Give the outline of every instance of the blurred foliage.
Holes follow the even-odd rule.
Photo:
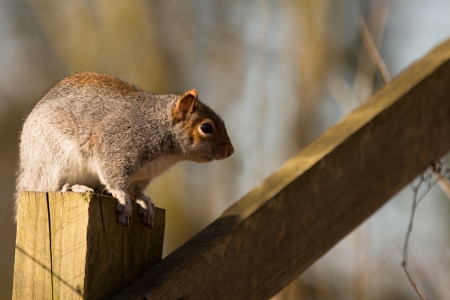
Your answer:
[[[149,16],[150,4],[143,0],[123,1],[71,1],[35,0],[30,3],[50,44],[69,72],[78,72],[86,70],[95,70],[113,74],[118,74],[137,85],[149,90],[160,92],[166,90],[166,70],[160,53],[161,49],[153,33],[153,23]]]

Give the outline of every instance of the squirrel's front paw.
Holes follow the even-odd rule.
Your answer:
[[[120,191],[118,192],[114,192],[112,193],[114,197],[118,199],[117,211],[118,213],[118,222],[122,223],[123,225],[128,227],[131,219],[131,213],[132,209],[131,204],[130,197],[127,193]]]
[[[131,220],[131,203],[127,203],[124,205],[123,205],[120,203],[119,202],[117,206],[118,216],[118,222],[122,223],[124,226],[128,227]]]
[[[135,202],[140,205],[139,211],[139,215],[144,225],[152,227],[153,225],[153,220],[154,216],[155,206],[149,197],[148,197],[144,195],[141,195],[136,198]]]
[[[89,192],[93,193],[94,191],[94,190],[86,186],[77,184],[70,186],[70,184],[69,183],[65,183],[61,190],[63,192],[73,191],[74,192],[85,193]]]

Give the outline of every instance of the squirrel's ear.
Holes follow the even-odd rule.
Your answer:
[[[185,119],[188,113],[190,113],[194,112],[194,104],[198,97],[198,93],[197,93],[196,89],[191,89],[180,97],[177,101],[173,113],[174,118],[178,119],[179,120]]]

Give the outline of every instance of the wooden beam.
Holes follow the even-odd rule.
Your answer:
[[[367,102],[314,141],[277,171],[226,211],[221,217],[148,271],[129,287],[117,295],[115,299],[266,299],[274,295],[298,276],[423,171],[434,161],[445,155],[450,149],[450,40],[438,47],[372,96]]]
[[[125,228],[117,222],[116,199],[98,194],[63,192],[25,192],[20,195],[19,199],[13,292],[13,299],[103,299],[115,294],[141,275],[148,268],[161,260],[164,229],[165,211],[160,209],[156,210],[153,230],[140,224],[137,205],[133,205],[133,220],[129,228]]]

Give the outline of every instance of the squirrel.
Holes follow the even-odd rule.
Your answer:
[[[142,222],[151,227],[153,223],[154,207],[151,199],[143,193],[151,181],[177,163],[184,160],[201,163],[224,159],[233,154],[234,150],[223,121],[211,108],[199,101],[197,91],[192,89],[183,94],[170,94],[158,95],[150,94],[111,75],[86,72],[67,77],[54,86],[36,105],[26,119],[21,133],[19,167],[16,185],[17,194],[23,191],[47,191],[106,192],[117,198],[118,221],[128,227],[131,217],[131,200],[140,205],[139,214]]]

